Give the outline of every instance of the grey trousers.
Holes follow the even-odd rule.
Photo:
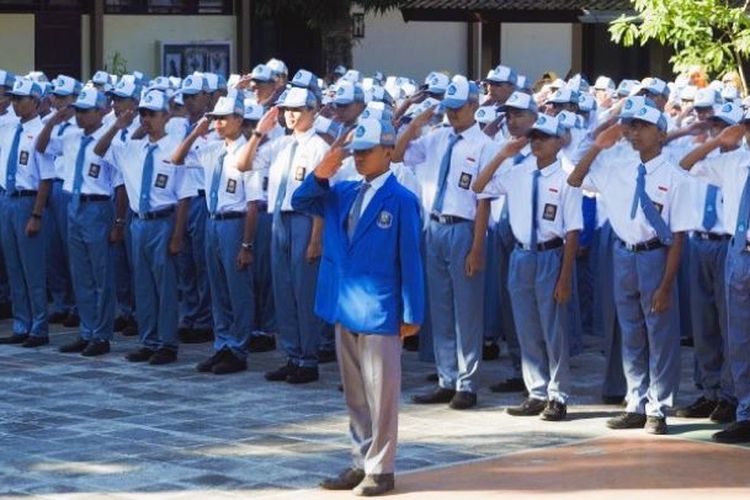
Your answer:
[[[353,333],[338,323],[336,327],[336,348],[346,404],[350,419],[350,433],[352,440],[352,454],[354,467],[364,469],[366,474],[385,474],[394,472],[398,425],[398,409],[401,391],[401,352],[402,342],[398,335],[369,335]]]

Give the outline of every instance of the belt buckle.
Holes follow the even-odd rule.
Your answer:
[[[637,244],[631,244],[626,242],[622,242],[625,244],[625,247],[628,251],[633,252],[636,250]]]
[[[699,238],[705,241],[706,240],[711,240],[710,233],[703,232],[699,232]]]

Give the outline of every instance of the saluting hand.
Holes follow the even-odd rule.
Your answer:
[[[251,74],[247,74],[242,76],[240,80],[236,83],[235,88],[243,90],[248,88],[250,86],[251,80]]]
[[[602,133],[600,133],[597,137],[595,141],[596,146],[602,149],[606,149],[610,148],[616,144],[618,140],[622,137],[623,125],[617,123],[605,129]]]
[[[511,158],[520,153],[523,148],[529,143],[528,138],[524,136],[524,137],[515,138],[505,143],[505,144],[501,149],[500,154],[507,158]]]
[[[71,106],[67,106],[60,109],[58,109],[50,119],[53,125],[58,125],[68,120],[75,115],[75,109]]]
[[[330,148],[325,154],[320,162],[315,168],[313,172],[316,178],[323,179],[329,179],[336,174],[340,167],[346,154],[343,144],[347,141],[348,134],[341,134],[332,144]]]
[[[132,123],[135,117],[135,111],[127,109],[116,119],[114,126],[118,129],[121,130],[129,127]]]
[[[209,131],[210,125],[210,121],[208,117],[204,115],[197,123],[192,133],[199,137],[206,135]]]
[[[746,127],[742,123],[725,128],[717,137],[717,141],[719,142],[720,146],[729,148],[737,145],[746,133]]]
[[[428,108],[424,111],[415,117],[412,123],[415,126],[419,126],[420,128],[426,125],[434,115],[434,111],[437,105],[433,105]]]
[[[278,123],[279,108],[276,105],[266,112],[259,122],[256,128],[256,131],[264,135],[270,132]]]

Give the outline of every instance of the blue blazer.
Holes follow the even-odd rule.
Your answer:
[[[295,191],[292,198],[292,204],[295,210],[324,218],[322,258],[318,276],[315,307],[316,314],[329,323],[340,323],[351,331],[364,334],[397,335],[401,323],[423,324],[425,301],[424,277],[420,249],[420,211],[418,199],[391,175],[373,197],[358,222],[352,241],[348,238],[346,225],[349,213],[357,194],[360,182],[354,181],[342,182],[330,187],[328,181],[309,175]]]

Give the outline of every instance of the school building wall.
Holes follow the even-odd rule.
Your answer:
[[[2,14],[0,18],[0,54],[0,68],[16,73],[25,73],[33,69],[34,64],[35,28],[33,14]]]
[[[514,68],[521,74],[526,75],[533,83],[544,73],[548,71],[555,71],[562,79],[573,66],[573,48],[573,25],[566,23],[502,23],[501,28],[501,36],[500,47],[501,57],[499,62]]]

